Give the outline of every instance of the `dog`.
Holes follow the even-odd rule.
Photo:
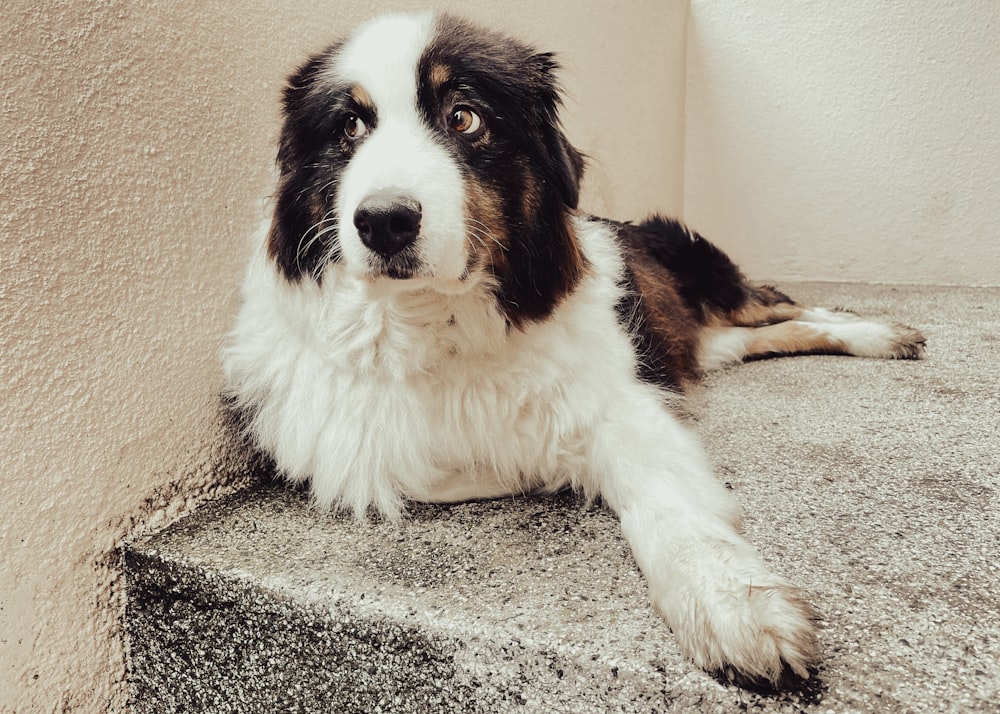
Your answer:
[[[822,353],[882,358],[918,358],[925,340],[915,328],[866,320],[848,312],[802,306],[772,287],[751,284],[723,252],[680,222],[659,215],[635,224],[594,217],[577,208],[585,157],[570,144],[561,127],[557,63],[552,55],[447,14],[381,16],[306,61],[290,78],[284,92],[273,214],[257,234],[235,326],[223,351],[228,393],[252,440],[291,482],[309,482],[315,504],[368,517],[399,518],[407,501],[456,502],[572,488],[613,508],[659,612],[689,658],[700,667],[746,686],[788,687],[815,672],[818,658],[814,611],[801,592],[776,574],[740,535],[738,506],[730,492],[714,478],[699,442],[678,417],[677,399],[706,370],[752,358]]]

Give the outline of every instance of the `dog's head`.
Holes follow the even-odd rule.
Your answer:
[[[290,79],[284,98],[285,117],[278,153],[280,177],[268,247],[269,254],[288,281],[322,280],[327,271],[342,270],[356,278],[383,283],[390,289],[428,288],[454,294],[485,283],[494,290],[501,310],[514,325],[546,317],[580,277],[584,262],[569,222],[577,203],[584,159],[566,140],[557,119],[560,101],[553,56],[448,16],[418,15],[381,17],[359,28],[352,36],[310,59]]]

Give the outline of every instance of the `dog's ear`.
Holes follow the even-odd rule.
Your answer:
[[[337,47],[332,47],[326,51],[312,56],[288,77],[282,96],[283,124],[279,141],[278,164],[283,174],[297,170],[300,164],[322,146],[323,132],[329,129],[329,119],[323,105],[328,99],[320,89],[318,79],[322,71],[330,62]]]
[[[558,175],[560,188],[564,202],[568,207],[574,209],[578,208],[580,188],[585,167],[585,156],[572,146],[559,129],[559,145],[556,151],[559,156],[559,171]]]
[[[317,240],[317,224],[323,217],[315,202],[313,188],[317,176],[305,164],[320,151],[332,132],[330,113],[324,105],[329,99],[317,87],[317,77],[328,62],[334,47],[323,53],[312,57],[289,77],[283,96],[283,122],[278,146],[277,163],[279,178],[274,203],[274,212],[268,238],[268,252],[286,278],[294,282],[307,275],[319,280],[320,268],[324,260],[338,257],[330,251],[331,241]]]
[[[307,276],[319,281],[322,273],[321,267],[327,262],[338,260],[340,256],[335,242],[329,234],[331,228],[322,226],[322,213],[310,207],[311,181],[296,173],[281,175],[274,201],[274,210],[267,240],[268,254],[289,281],[296,282]]]
[[[511,241],[503,257],[498,296],[503,312],[511,324],[518,327],[547,318],[576,286],[584,273],[586,261],[578,242],[574,223],[585,159],[566,139],[559,120],[560,90],[555,75],[558,66],[550,53],[535,53],[529,57],[525,97],[529,97],[530,114],[523,119],[531,130],[520,137],[529,154],[529,161],[522,165],[525,175],[523,185],[530,199],[525,201],[524,213],[516,229],[517,239]]]
[[[556,76],[560,66],[552,53],[537,53],[532,56],[530,61],[540,89],[538,107],[540,111],[546,154],[549,160],[549,168],[563,202],[571,209],[578,208],[580,188],[585,168],[585,156],[572,146],[565,135],[560,122],[559,113],[562,106],[562,90]]]

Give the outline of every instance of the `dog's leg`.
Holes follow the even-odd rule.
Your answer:
[[[702,369],[710,370],[730,363],[760,358],[804,354],[836,354],[889,359],[914,359],[922,356],[925,340],[918,331],[906,326],[866,320],[850,313],[808,308],[797,319],[759,326],[724,326],[704,328],[699,345],[699,363]]]
[[[622,401],[597,429],[592,447],[602,497],[620,516],[623,532],[647,581],[653,602],[675,634],[685,654],[703,668],[744,684],[781,686],[798,677],[807,678],[817,658],[813,611],[800,592],[770,570],[758,554],[738,533],[738,507],[731,495],[713,476],[697,440],[660,403],[655,394],[641,392]]]

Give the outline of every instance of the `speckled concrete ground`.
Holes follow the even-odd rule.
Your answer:
[[[301,493],[271,485],[221,501],[126,549],[129,592],[127,619],[133,709],[137,712],[433,712],[880,711],[997,711],[1000,700],[1000,434],[1000,289],[921,288],[806,284],[783,287],[805,302],[841,306],[920,327],[929,339],[928,357],[921,362],[885,362],[833,357],[809,357],[752,363],[712,375],[689,406],[721,478],[732,485],[744,506],[746,533],[780,572],[807,589],[822,615],[820,676],[802,691],[771,697],[720,684],[682,660],[674,641],[647,604],[645,589],[611,514],[568,495],[443,507],[419,505],[401,525],[356,526],[351,520],[312,512]]]

